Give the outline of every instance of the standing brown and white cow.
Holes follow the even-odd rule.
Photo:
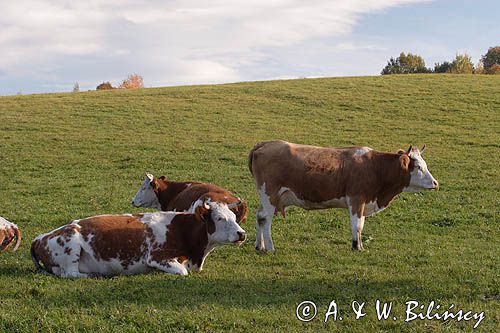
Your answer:
[[[76,278],[92,275],[103,276],[140,274],[156,269],[172,274],[188,275],[188,270],[200,271],[208,254],[216,247],[225,244],[241,244],[246,238],[245,231],[237,224],[234,213],[223,203],[206,201],[196,209],[194,214],[182,212],[159,212],[139,214],[109,215],[96,216],[78,220],[35,238],[31,247],[31,256],[36,266],[58,276]]]
[[[15,224],[10,222],[4,218],[0,216],[0,253],[7,251],[12,244],[15,239],[15,243],[13,251],[17,250],[20,244],[21,240],[21,234],[19,228]]]
[[[327,148],[296,144],[283,141],[269,141],[256,144],[249,154],[249,168],[254,178],[260,198],[260,207],[258,211],[256,228],[257,232],[256,250],[274,251],[271,235],[271,225],[274,213],[281,212],[285,217],[285,207],[296,206],[307,209],[348,208],[352,233],[352,249],[363,250],[362,232],[366,216],[370,216],[386,208],[400,192],[416,192],[426,189],[436,189],[439,185],[427,168],[426,164],[421,155],[425,146],[421,150],[409,148],[406,152],[392,153],[379,152],[367,147]]]
[[[240,198],[235,196],[227,190],[218,186],[212,184],[196,182],[176,182],[167,180],[164,176],[157,178],[151,174],[147,173],[145,178],[136,194],[132,200],[132,206],[139,207],[154,208],[164,211],[185,211],[192,212],[207,199],[217,202],[227,203],[230,209],[235,213],[237,223],[240,224],[246,220],[247,206]]]

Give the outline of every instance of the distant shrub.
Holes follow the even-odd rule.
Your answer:
[[[124,89],[139,89],[144,87],[143,79],[141,75],[135,74],[131,74],[133,75],[129,75],[127,79],[123,80],[124,81],[120,84],[119,88]]]
[[[451,67],[450,72],[456,74],[472,74],[474,71],[474,67],[470,56],[466,54],[457,54],[455,58],[451,64]]]
[[[437,63],[435,64],[433,72],[436,73],[450,73],[451,69],[451,63],[447,61],[446,61],[442,63]]]
[[[484,70],[484,66],[482,60],[479,60],[477,64],[474,69],[474,74],[485,74]]]
[[[491,66],[488,72],[490,74],[500,74],[500,64],[495,64]]]
[[[422,57],[410,53],[406,54],[402,51],[399,56],[395,59],[391,57],[387,64],[384,68],[381,73],[382,75],[395,74],[427,73],[431,71],[425,67],[425,63]]]
[[[110,90],[115,88],[109,83],[111,82],[104,82],[100,84],[96,87],[96,90]]]
[[[483,55],[481,59],[483,63],[484,68],[484,72],[487,74],[500,74],[500,46],[496,46],[494,47],[490,47],[485,55]]]

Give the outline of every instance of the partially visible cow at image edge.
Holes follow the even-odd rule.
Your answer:
[[[20,245],[21,239],[21,233],[17,225],[9,221],[2,217],[0,217],[0,253],[7,251],[11,246],[14,242],[14,246],[11,251],[16,251]]]

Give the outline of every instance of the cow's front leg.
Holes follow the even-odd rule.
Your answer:
[[[275,209],[270,203],[269,206],[265,208],[261,205],[261,207],[257,213],[257,228],[256,226],[257,234],[257,238],[255,242],[255,248],[259,251],[265,251],[274,252],[273,240],[271,236],[271,225],[273,222],[273,218]]]
[[[188,275],[188,272],[186,268],[175,259],[171,259],[173,260],[168,260],[160,262],[158,262],[154,260],[149,260],[148,262],[148,266],[158,269],[162,271],[170,274],[181,275]]]
[[[362,207],[355,209],[351,206],[349,208],[350,220],[352,235],[352,250],[364,250],[362,242],[362,233],[364,225],[365,217],[362,212]]]

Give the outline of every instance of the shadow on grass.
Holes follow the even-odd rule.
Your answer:
[[[336,282],[331,280],[298,278],[273,280],[268,278],[208,278],[200,275],[193,278],[170,276],[155,273],[147,276],[123,277],[112,279],[61,280],[53,277],[53,285],[59,287],[49,290],[37,290],[36,285],[30,292],[35,302],[39,301],[48,304],[74,305],[76,303],[82,307],[99,305],[112,307],[119,304],[130,303],[135,305],[174,308],[197,306],[201,304],[211,304],[227,307],[250,308],[282,305],[287,304],[297,304],[304,300],[327,302],[333,299],[340,303],[347,304],[355,300],[372,302],[377,299],[389,300],[402,299],[449,299],[457,296],[452,291],[446,292],[430,289],[413,280],[405,279],[378,282],[355,280]]]
[[[0,277],[21,278],[28,276],[38,272],[36,268],[33,266],[29,267],[31,266],[20,265],[16,263],[10,263],[8,264],[4,264],[0,265]]]

